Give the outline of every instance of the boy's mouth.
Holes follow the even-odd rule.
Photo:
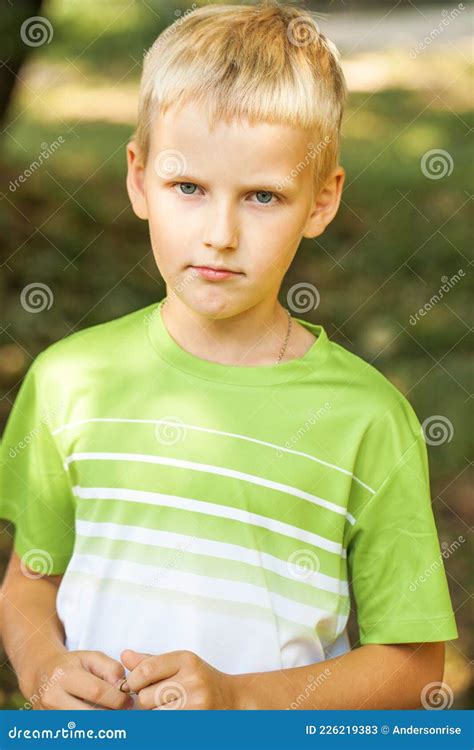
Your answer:
[[[188,266],[195,269],[200,275],[202,277],[208,280],[223,280],[234,276],[241,275],[241,272],[233,271],[229,269],[221,267],[201,266],[196,266],[192,265]]]

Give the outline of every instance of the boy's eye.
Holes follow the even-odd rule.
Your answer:
[[[263,204],[267,204],[271,202],[273,196],[274,197],[276,198],[272,192],[268,191],[258,191],[254,194],[258,197],[258,202],[260,202]]]
[[[189,183],[183,182],[182,183],[178,183],[178,187],[182,188],[184,194],[190,195],[194,194],[194,189],[198,186],[193,183]]]
[[[271,204],[273,198],[275,199],[273,203],[277,203],[279,200],[278,196],[270,191],[261,190],[254,193],[257,197],[257,202],[263,205]],[[185,182],[174,183],[178,186],[182,194],[189,195],[194,195],[195,191],[198,187],[195,183]]]

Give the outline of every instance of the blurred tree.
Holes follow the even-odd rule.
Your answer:
[[[4,1],[0,5],[0,24],[2,40],[2,50],[0,64],[0,127],[4,122],[21,67],[28,56],[34,48],[34,44],[27,44],[22,37],[21,30],[22,24],[28,19],[39,15],[44,0],[22,0],[18,3],[13,0]]]

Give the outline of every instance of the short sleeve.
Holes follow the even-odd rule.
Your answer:
[[[349,535],[347,545],[347,559],[357,611],[357,617],[361,644],[376,643],[398,643],[444,641],[457,638],[458,634],[444,568],[444,555],[440,548],[430,497],[428,462],[426,447],[421,427],[416,417],[411,417],[410,429],[391,427],[384,444],[394,445],[392,466],[385,479],[359,513]],[[411,436],[409,445],[405,447],[402,442]]]
[[[11,521],[15,526],[14,549],[29,568],[47,575],[64,573],[71,556],[74,542],[74,502],[67,474],[50,429],[51,418],[57,417],[58,405],[53,406],[48,396],[48,383],[44,372],[41,378],[41,354],[30,367],[21,385],[9,416],[0,445],[0,517]]]

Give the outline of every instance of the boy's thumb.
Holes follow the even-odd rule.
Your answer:
[[[137,652],[130,649],[125,649],[121,654],[121,661],[127,670],[132,670],[145,658],[149,656],[148,654]]]

